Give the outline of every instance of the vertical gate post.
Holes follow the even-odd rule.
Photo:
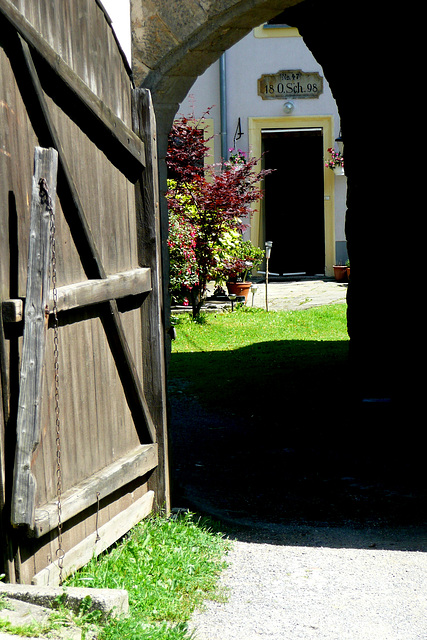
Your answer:
[[[45,179],[51,199],[51,207],[55,206],[58,155],[56,150],[36,147],[35,151],[32,190],[26,300],[24,316],[24,333],[21,366],[17,420],[17,432],[12,494],[11,521],[14,526],[26,525],[33,529],[35,503],[36,481],[31,468],[33,453],[39,442],[40,434],[42,379],[46,341],[46,332],[48,320],[50,249],[50,214],[47,203],[41,201],[39,183],[40,179]]]
[[[155,491],[155,500],[157,508],[165,508],[168,513],[170,509],[170,497],[166,397],[166,383],[164,338],[165,326],[163,311],[160,217],[156,129],[156,124],[150,91],[146,89],[134,89],[133,94],[133,130],[144,140],[146,152],[146,166],[137,183],[135,196],[136,210],[139,266],[150,267],[152,274],[152,291],[141,308],[144,391],[151,415],[156,426],[159,463],[148,485]]]

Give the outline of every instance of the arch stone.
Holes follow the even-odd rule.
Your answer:
[[[136,84],[151,89],[156,109],[175,114],[179,103],[186,95],[197,77],[225,51],[243,37],[254,27],[276,15],[285,8],[296,4],[302,0],[184,0],[171,2],[167,0],[131,0],[132,44],[133,73]]]
[[[396,117],[392,99],[400,94],[395,83],[404,78],[408,54],[411,62],[411,78],[422,77],[420,63],[412,53],[416,27],[420,20],[413,2],[399,6],[399,14],[356,0],[346,0],[344,10],[342,0],[178,0],[131,0],[133,40],[133,71],[136,83],[151,89],[157,117],[159,157],[164,157],[169,129],[180,102],[188,92],[195,79],[224,51],[250,31],[253,27],[285,10],[289,24],[298,28],[305,42],[321,65],[338,105],[344,141],[348,191],[346,225],[348,248],[351,264],[351,281],[348,292],[348,321],[352,369],[351,391],[362,407],[380,406],[381,424],[388,433],[391,418],[399,420],[417,405],[410,387],[415,375],[396,358],[396,339],[402,329],[393,311],[398,275],[396,270],[391,278],[386,275],[387,271],[372,273],[372,264],[386,265],[389,270],[394,263],[395,240],[392,221],[401,211],[416,210],[417,191],[413,181],[411,190],[402,179],[401,169],[396,160]],[[166,238],[167,212],[163,210],[163,227]],[[381,400],[381,404],[361,402],[364,400]],[[371,424],[363,418],[360,427]]]

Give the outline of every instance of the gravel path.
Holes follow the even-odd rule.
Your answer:
[[[222,583],[229,589],[228,601],[224,603],[208,602],[205,610],[194,615],[190,625],[197,640],[427,640],[427,540],[425,528],[385,534],[374,530],[311,529],[303,527],[283,530],[273,541],[251,540],[234,540],[229,557],[229,566],[222,576]]]

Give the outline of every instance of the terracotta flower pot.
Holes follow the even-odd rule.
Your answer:
[[[334,272],[334,276],[337,282],[342,282],[347,280],[347,267],[344,265],[335,265],[333,266]]]
[[[245,296],[245,305],[247,302],[248,296],[252,283],[248,282],[232,283],[228,282],[227,284],[228,294],[234,294],[237,296]]]

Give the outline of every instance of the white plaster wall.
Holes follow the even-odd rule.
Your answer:
[[[252,32],[226,52],[227,104],[227,138],[229,143],[233,143],[233,137],[239,116],[246,134],[248,117],[264,116],[276,117],[284,115],[283,106],[285,99],[263,100],[257,93],[257,80],[264,73],[274,73],[283,69],[301,69],[305,71],[317,71],[324,79],[324,93],[315,99],[292,99],[294,106],[293,116],[316,115],[330,115],[334,116],[335,138],[339,135],[340,126],[337,108],[327,80],[323,75],[323,70],[304,43],[302,37],[270,38],[256,38]],[[211,113],[215,120],[215,128],[219,133],[220,119],[219,74],[219,63],[216,62],[201,76],[196,80],[187,97],[180,106],[179,112],[187,115],[191,110],[192,101],[195,106],[195,114],[198,118],[208,106],[216,105]]]
[[[226,52],[226,65],[228,104],[228,123],[229,133],[234,128],[238,117],[245,118],[252,116],[276,117],[284,115],[283,106],[286,99],[263,100],[257,93],[257,81],[264,73],[275,73],[283,69],[300,69],[307,72],[315,71],[324,77],[322,68],[314,58],[301,37],[269,38],[256,38],[253,32]],[[339,118],[335,103],[326,79],[324,78],[323,94],[313,99],[293,99],[294,109],[292,116],[325,115],[333,114],[336,138],[339,133]]]
[[[199,118],[203,115],[207,108],[213,107],[208,117],[214,119],[214,134],[220,136],[220,79],[219,62],[217,61],[209,67],[203,75],[198,78],[186,97],[185,101],[181,103],[177,116],[181,115],[188,116],[194,113],[195,117]],[[220,161],[220,146],[219,137],[215,144],[216,161]]]

